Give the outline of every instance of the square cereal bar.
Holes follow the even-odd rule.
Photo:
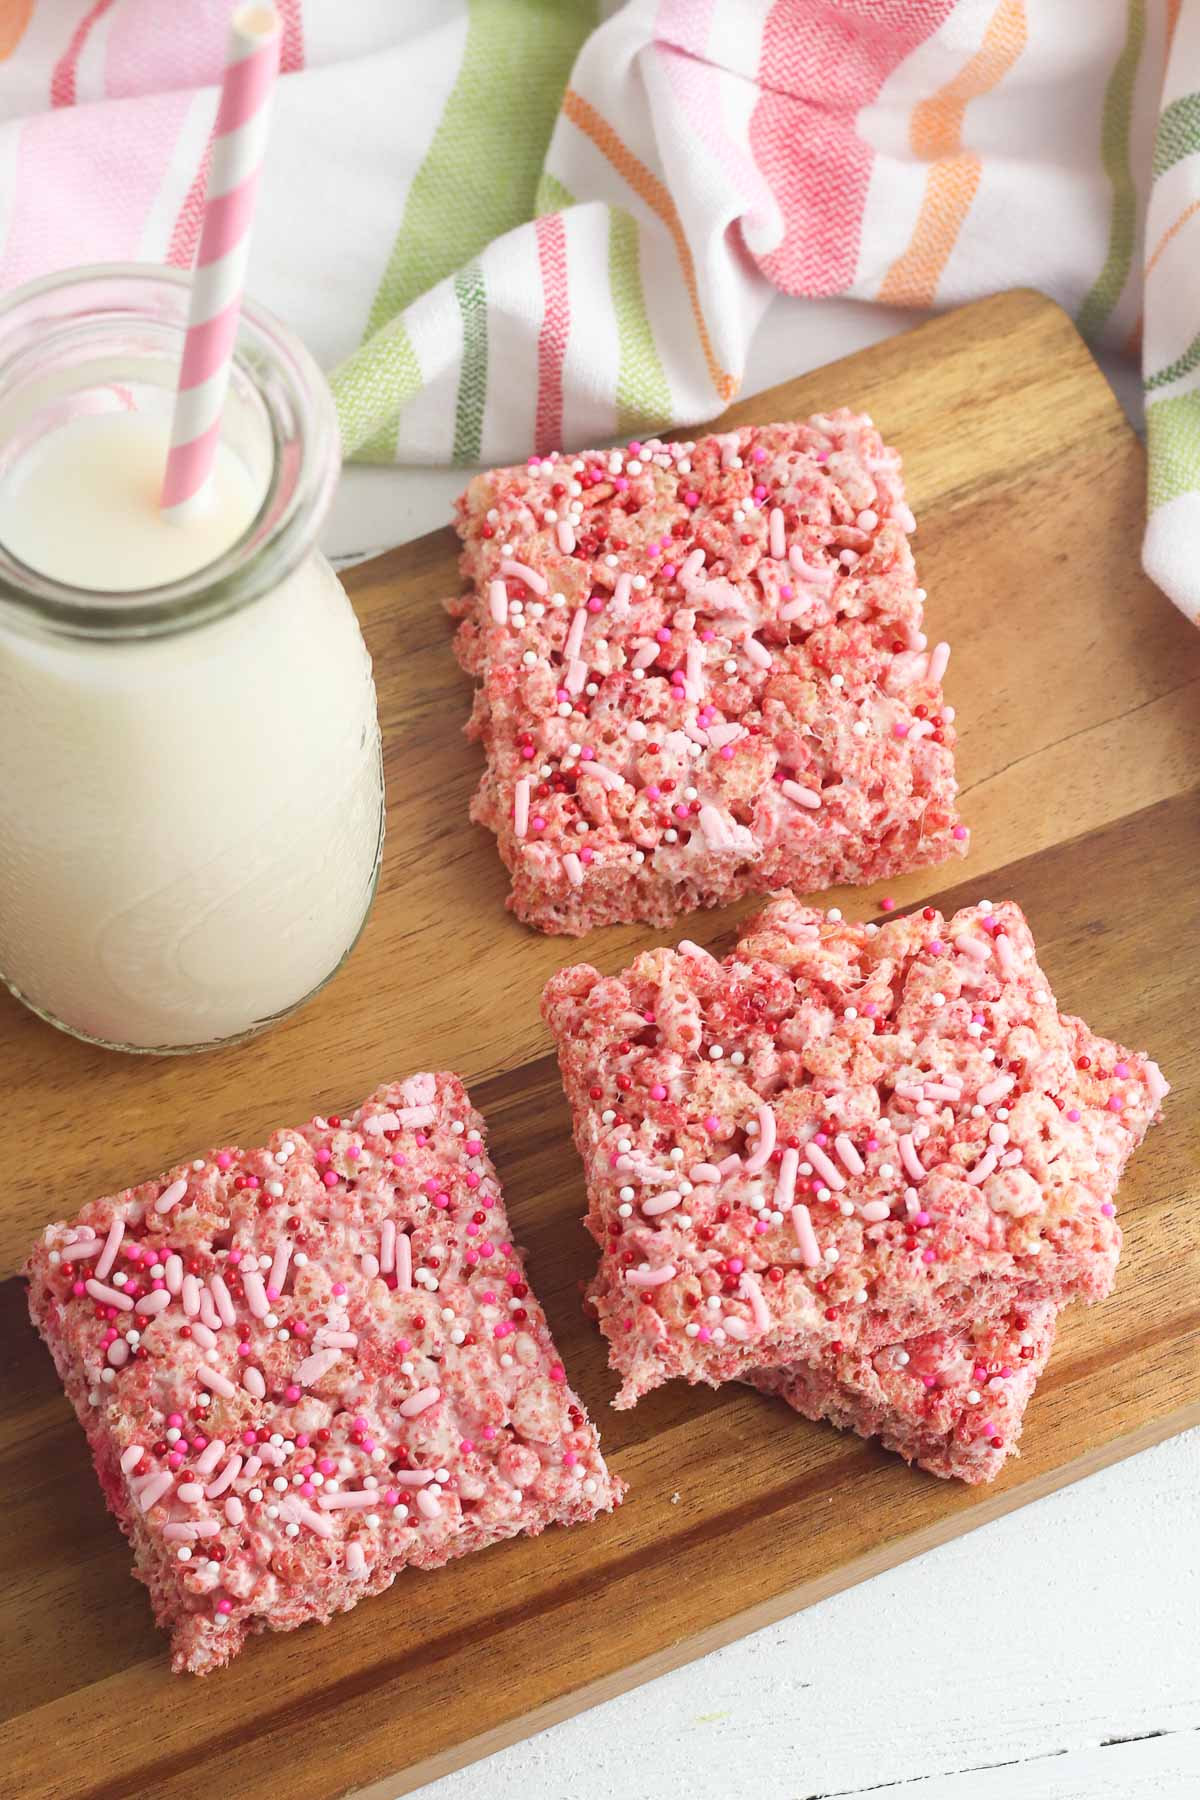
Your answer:
[[[816,1363],[753,1372],[747,1379],[767,1394],[777,1395],[810,1420],[824,1420],[867,1438],[878,1436],[884,1447],[940,1477],[955,1477],[971,1485],[993,1480],[1009,1457],[1016,1454],[1025,1411],[1053,1345],[1058,1308],[1041,1300],[989,1324],[966,1322],[869,1353],[829,1351]]]
[[[798,423],[744,428],[690,444],[632,443],[627,450],[554,455],[477,476],[457,506],[462,571],[472,590],[449,608],[461,618],[455,649],[478,684],[469,732],[482,740],[487,760],[471,815],[493,831],[513,882],[508,905],[531,926],[575,936],[603,923],[640,920],[665,927],[680,913],[785,885],[800,893],[884,878],[965,852],[967,834],[955,811],[953,712],[941,697],[948,646],[927,648],[899,462],[868,418],[844,410]]]
[[[772,899],[722,963],[693,944],[643,953],[622,975],[606,978],[585,964],[563,970],[548,983],[542,1008],[555,1039],[588,1185],[588,1225],[603,1251],[591,1295],[622,1382],[620,1407],[674,1375],[715,1384],[759,1368],[814,1361],[834,1343],[863,1354],[962,1322],[986,1323],[1027,1302],[1101,1298],[1111,1286],[1121,1243],[1112,1199],[1122,1168],[1168,1091],[1156,1064],[1089,1036],[1080,1022],[1060,1017],[1020,910],[1014,905],[967,907],[948,922],[931,906],[877,928],[802,906],[789,895]]]
[[[203,1673],[229,1660],[250,1633],[323,1620],[388,1587],[406,1565],[428,1568],[520,1533],[588,1519],[618,1503],[624,1486],[606,1470],[595,1431],[569,1386],[509,1227],[481,1121],[457,1076],[425,1074],[381,1088],[355,1112],[278,1132],[260,1149],[223,1148],[84,1208],[72,1225],[49,1225],[29,1259],[30,1309],[86,1433],[106,1500],[133,1546],[136,1576],[148,1586],[157,1622],[172,1634],[174,1668]]]

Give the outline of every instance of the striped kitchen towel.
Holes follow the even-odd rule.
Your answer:
[[[376,461],[488,462],[710,418],[737,391],[757,327],[781,293],[943,306],[1017,284],[1037,285],[1069,310],[1092,343],[1143,356],[1150,465],[1146,568],[1193,620],[1200,612],[1200,0],[632,0],[620,7],[575,0],[276,0],[284,17],[283,72],[249,276],[250,291],[292,322],[332,372],[348,456]],[[81,261],[138,257],[187,265],[194,255],[229,0],[0,0],[0,286]]]

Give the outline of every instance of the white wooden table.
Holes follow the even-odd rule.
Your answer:
[[[896,1800],[1200,1800],[1200,1429],[1130,1460],[420,1791],[419,1800],[761,1800],[825,1800],[866,1794]],[[336,561],[356,560],[443,523],[464,474],[445,470],[349,470],[325,535]],[[907,314],[841,302],[779,301],[759,336],[745,386],[750,393],[876,340],[910,322]],[[1105,368],[1136,422],[1139,386],[1134,370]]]

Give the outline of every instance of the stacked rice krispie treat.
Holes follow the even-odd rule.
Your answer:
[[[914,529],[897,458],[868,418],[843,410],[796,423],[744,428],[685,444],[633,443],[625,450],[551,455],[478,475],[458,504],[462,570],[471,590],[449,607],[459,618],[457,656],[478,682],[469,732],[482,740],[487,762],[471,815],[493,831],[513,882],[509,905],[523,921],[549,932],[578,935],[601,923],[641,920],[664,927],[681,912],[784,886],[800,893],[883,878],[965,852],[967,833],[955,812],[954,715],[941,693],[949,646],[928,647],[908,534]]]
[[[609,1474],[582,1404],[572,1391],[510,1231],[480,1118],[456,1075],[424,1074],[385,1087],[350,1114],[315,1118],[251,1151],[229,1146],[181,1164],[156,1179],[86,1205],[72,1224],[48,1225],[28,1264],[30,1309],[85,1431],[106,1500],[129,1540],[159,1623],[172,1634],[175,1669],[203,1673],[229,1660],[251,1633],[325,1620],[389,1586],[404,1567],[428,1568],[518,1534],[589,1519],[619,1503],[624,1484]]]
[[[736,1377],[781,1395],[800,1411],[874,1436],[936,1474],[989,1480],[1015,1448],[1025,1407],[1052,1344],[1056,1311],[1072,1299],[1099,1300],[1111,1289],[1121,1244],[1113,1197],[1126,1160],[1156,1116],[1167,1086],[1156,1065],[1060,1013],[1019,908],[982,902],[945,920],[932,906],[876,927],[804,906],[787,894],[773,897],[722,962],[690,942],[641,954],[621,976],[604,977],[587,964],[564,969],[548,983],[542,1009],[555,1038],[588,1188],[587,1224],[602,1252],[590,1297],[621,1380],[618,1407],[674,1376],[714,1385]]]

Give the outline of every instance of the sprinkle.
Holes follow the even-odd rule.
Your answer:
[[[102,1280],[106,1278],[111,1271],[120,1245],[124,1235],[125,1225],[123,1218],[118,1217],[113,1219],[109,1226],[95,1271],[96,1277]]]
[[[169,1211],[187,1194],[187,1179],[181,1177],[171,1184],[158,1198],[154,1204],[156,1213],[163,1214]]]
[[[831,1189],[839,1190],[845,1187],[845,1179],[839,1169],[813,1139],[805,1147],[805,1155],[814,1171]]]
[[[938,683],[943,679],[950,659],[951,649],[948,643],[940,642],[935,645],[929,656],[926,677],[929,682]]]
[[[211,1368],[206,1364],[200,1362],[195,1371],[197,1381],[225,1398],[233,1398],[236,1394],[237,1390],[234,1384],[221,1372]]]
[[[545,596],[549,590],[549,585],[545,577],[524,563],[506,557],[502,559],[499,565],[499,576],[508,577],[522,581],[531,591],[540,596]]]
[[[400,1404],[398,1411],[406,1418],[416,1417],[437,1403],[441,1396],[441,1390],[434,1385],[420,1389]]]
[[[982,1086],[978,1091],[977,1099],[981,1105],[988,1106],[1006,1096],[1016,1083],[1010,1074],[1002,1074]]]
[[[326,1347],[318,1350],[303,1360],[295,1371],[293,1380],[301,1386],[310,1386],[325,1376],[341,1359],[341,1351],[335,1347]]]
[[[86,1291],[92,1298],[107,1305],[114,1306],[123,1311],[133,1311],[134,1302],[115,1287],[111,1287],[93,1278],[89,1278],[85,1284]]]
[[[658,1216],[667,1212],[681,1204],[682,1196],[677,1190],[668,1189],[661,1192],[656,1196],[645,1199],[642,1204],[642,1212],[649,1217]]]
[[[776,1210],[786,1211],[793,1204],[799,1161],[799,1151],[789,1145],[782,1152],[774,1199]]]
[[[530,803],[531,785],[529,777],[521,777],[516,782],[514,792],[514,829],[515,835],[519,840],[527,835]]]
[[[659,1287],[673,1279],[677,1272],[674,1264],[667,1263],[654,1270],[646,1263],[639,1268],[626,1270],[625,1275],[626,1283],[633,1287],[648,1289]]]
[[[102,1241],[98,1239],[92,1239],[68,1245],[61,1251],[61,1261],[67,1262],[86,1259],[100,1256],[103,1247]]]
[[[779,784],[781,793],[796,804],[809,809],[820,808],[821,798],[819,792],[789,779],[785,779]]]
[[[496,578],[489,582],[488,595],[488,602],[490,615],[494,623],[502,625],[508,621],[508,602],[507,591],[504,581]]]
[[[966,1175],[965,1180],[972,1185],[979,1185],[991,1175],[995,1168],[999,1159],[998,1150],[993,1146],[989,1146],[981,1158]]]
[[[140,1487],[136,1494],[137,1503],[141,1511],[145,1513],[168,1493],[174,1485],[174,1478],[170,1473],[159,1471],[150,1475]]]
[[[909,1132],[899,1136],[898,1143],[900,1160],[911,1180],[916,1183],[924,1180],[927,1173],[917,1154],[913,1137]]]
[[[1001,932],[996,934],[993,941],[997,959],[1004,975],[1011,975],[1015,968],[1015,961],[1010,941],[1005,933]]]
[[[865,1165],[855,1146],[847,1135],[839,1133],[834,1142],[834,1148],[843,1165],[851,1175],[860,1176],[865,1172]]]
[[[820,1250],[813,1231],[809,1210],[805,1204],[799,1203],[792,1207],[790,1214],[792,1224],[804,1264],[809,1267],[818,1266],[821,1260]]]
[[[746,1159],[744,1165],[744,1174],[754,1175],[767,1166],[775,1148],[777,1135],[775,1118],[771,1108],[761,1104],[757,1110],[758,1140],[754,1150]]]
[[[165,1289],[156,1289],[140,1297],[136,1303],[135,1310],[140,1316],[153,1317],[165,1310],[171,1303],[171,1296]]]
[[[563,856],[563,865],[569,881],[573,887],[581,887],[583,880],[583,866],[579,856],[574,852],[569,852]]]
[[[257,1270],[247,1269],[242,1273],[243,1286],[248,1306],[252,1315],[258,1318],[265,1318],[270,1311],[270,1305],[261,1275]],[[185,1295],[186,1289],[187,1276],[185,1277]]]
[[[407,1233],[397,1231],[395,1245],[395,1272],[398,1291],[410,1291],[413,1285],[412,1268],[411,1242]]]
[[[218,1313],[224,1326],[233,1326],[236,1322],[236,1310],[228,1286],[219,1274],[214,1273],[209,1280],[209,1287]]]
[[[750,1305],[755,1327],[761,1334],[769,1330],[771,1322],[761,1289],[756,1279],[747,1271],[741,1275],[739,1290]],[[725,1327],[728,1331],[728,1320]]]

